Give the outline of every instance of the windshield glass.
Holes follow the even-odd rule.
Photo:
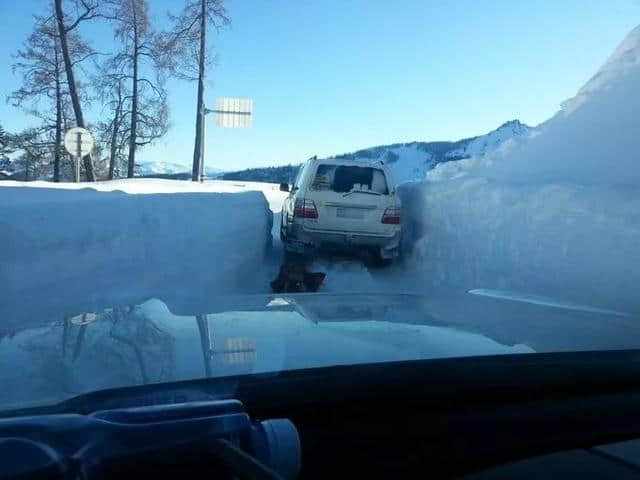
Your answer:
[[[0,81],[0,314],[0,408],[45,403],[115,386],[133,386],[344,365],[460,359],[499,354],[505,363],[519,355],[633,349],[640,343],[640,164],[638,157],[640,94],[640,1],[584,2],[567,9],[552,2],[443,2],[407,0],[394,5],[368,0],[245,2],[226,0],[61,0],[12,2],[0,0],[1,54],[6,70]]]

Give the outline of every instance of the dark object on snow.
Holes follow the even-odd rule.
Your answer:
[[[326,273],[316,272],[308,272],[303,264],[297,263],[286,263],[281,266],[278,277],[270,283],[272,291],[276,293],[316,292],[324,280]]]

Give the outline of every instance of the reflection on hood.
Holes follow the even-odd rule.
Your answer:
[[[592,349],[637,348],[640,337],[631,318],[526,304],[470,295],[454,298],[430,298],[407,295],[286,295],[272,296],[226,297],[211,301],[209,314],[176,315],[161,300],[153,299],[137,305],[111,307],[92,312],[37,319],[0,338],[0,380],[4,388],[0,393],[0,409],[53,402],[83,393],[109,388],[193,379],[330,366],[411,360]]]

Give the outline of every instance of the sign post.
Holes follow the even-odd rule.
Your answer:
[[[94,140],[92,134],[87,129],[80,127],[74,127],[67,131],[64,138],[64,145],[67,152],[75,158],[75,179],[76,183],[80,183],[80,165],[81,159],[92,151],[94,144]]]
[[[216,101],[216,106],[213,110],[206,108],[203,109],[203,118],[201,123],[202,145],[199,175],[199,181],[202,182],[204,177],[204,165],[206,138],[206,127],[205,123],[206,115],[212,113],[216,113],[216,125],[225,128],[250,128],[252,125],[253,99],[225,98],[218,98]]]

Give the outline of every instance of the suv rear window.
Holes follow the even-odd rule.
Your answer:
[[[311,189],[316,191],[327,190],[339,193],[349,192],[353,190],[366,190],[381,194],[388,195],[388,189],[386,179],[383,170],[377,168],[369,167],[334,165],[321,164],[318,167]]]

